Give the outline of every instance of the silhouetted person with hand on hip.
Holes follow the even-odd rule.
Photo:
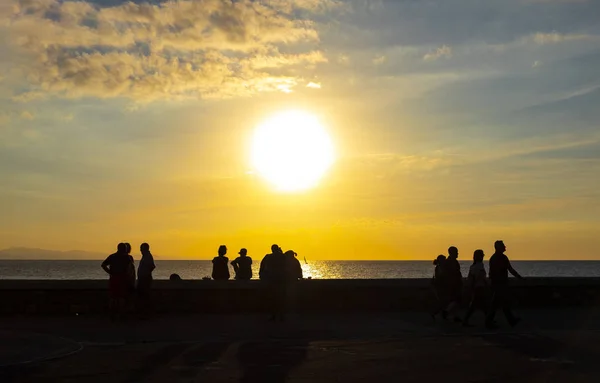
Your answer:
[[[235,272],[235,280],[250,280],[252,277],[252,258],[247,255],[247,249],[243,248],[238,252],[240,256],[231,262],[231,264]]]
[[[303,278],[303,274],[301,265],[299,261],[296,257],[297,257],[297,253],[292,250],[288,250],[284,254],[286,258],[286,265],[287,281],[296,281]]]
[[[514,270],[510,263],[509,258],[505,255],[506,247],[503,241],[499,240],[494,243],[495,252],[490,259],[489,264],[489,276],[491,283],[492,297],[491,306],[486,321],[487,328],[495,328],[494,319],[497,307],[501,307],[510,326],[514,326],[521,320],[514,316],[511,310],[510,304],[508,276],[509,272],[517,278],[522,279],[521,275]]]
[[[129,290],[129,272],[131,265],[131,259],[127,251],[127,247],[125,243],[119,243],[117,247],[117,252],[110,255],[105,259],[101,266],[104,271],[109,275],[109,287],[110,303],[111,319],[119,319],[124,313],[126,300]]]
[[[471,327],[469,323],[468,323],[471,316],[476,309],[479,309],[483,311],[485,317],[487,317],[487,288],[488,282],[487,282],[485,266],[484,267],[483,260],[485,255],[483,250],[479,249],[474,252],[473,259],[473,263],[470,267],[467,280],[470,296],[470,303],[462,325],[466,327]]]
[[[152,253],[151,255],[149,244],[143,243],[140,247],[140,251],[142,255],[141,259],[139,263],[137,277],[138,277],[137,284],[137,290],[140,307],[140,314],[147,315],[150,309],[150,292],[153,279],[152,274],[156,267]]]
[[[443,265],[444,280],[446,284],[446,292],[448,301],[448,305],[446,309],[447,314],[453,315],[456,322],[461,322],[461,320],[456,313],[460,304],[462,293],[462,276],[458,259],[458,249],[452,245],[448,250],[448,256]]]
[[[230,260],[225,256],[227,252],[227,248],[225,245],[221,245],[219,248],[217,257],[213,258],[212,263],[213,263],[212,278],[215,280],[227,280],[230,278],[230,274],[228,265]]]

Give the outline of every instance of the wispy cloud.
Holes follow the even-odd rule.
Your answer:
[[[321,83],[313,82],[309,82],[306,86],[306,87],[316,89],[321,89]]]
[[[446,45],[443,45],[435,50],[424,55],[423,58],[424,61],[435,61],[442,58],[448,58],[452,57],[452,48]]]

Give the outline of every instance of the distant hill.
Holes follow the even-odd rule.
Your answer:
[[[103,259],[108,255],[103,253],[84,251],[80,250],[60,251],[34,248],[16,247],[11,247],[11,248],[0,250],[0,259],[17,260],[56,260],[63,259],[67,260],[90,259]]]

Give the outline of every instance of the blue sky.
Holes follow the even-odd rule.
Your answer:
[[[330,259],[430,259],[454,243],[469,257],[474,248],[488,249],[495,239],[505,238],[515,258],[597,259],[599,219],[600,124],[600,2],[580,0],[407,1],[346,1],[322,0],[121,2],[117,1],[6,0],[0,6],[0,160],[0,247],[19,246],[107,251],[121,240],[153,242],[160,253],[175,257],[211,257],[220,243],[266,249],[275,238],[317,258]],[[340,158],[320,187],[301,196],[278,195],[249,173],[248,141],[254,127],[274,112],[291,108],[305,110],[318,116],[334,138]]]

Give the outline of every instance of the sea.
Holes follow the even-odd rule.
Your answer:
[[[434,267],[431,261],[310,261],[302,263],[304,277],[309,277],[315,279],[393,279],[416,278],[432,278]],[[100,267],[101,261],[77,260],[0,260],[0,279],[59,280],[107,279],[106,275]],[[526,277],[600,277],[600,261],[511,261],[513,267],[522,275]],[[171,274],[175,273],[180,275],[182,279],[200,279],[211,275],[212,262],[207,260],[157,260],[154,275],[154,279],[168,279]],[[467,275],[471,262],[463,261],[461,265],[463,275]],[[255,261],[253,266],[254,276],[257,277],[259,264]]]

